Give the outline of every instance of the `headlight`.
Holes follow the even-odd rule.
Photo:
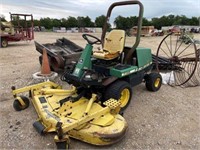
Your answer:
[[[85,77],[87,79],[91,79],[91,75],[90,74],[86,74]]]

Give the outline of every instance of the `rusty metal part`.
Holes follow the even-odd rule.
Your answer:
[[[124,63],[130,63],[131,59],[132,59],[132,55],[135,50],[138,46],[140,41],[140,37],[142,24],[143,14],[143,9],[144,11],[143,4],[139,1],[121,1],[123,2],[118,2],[114,3],[109,7],[106,17],[106,22],[104,24],[103,31],[101,37],[102,45],[104,41],[104,40],[107,30],[107,24],[109,21],[111,14],[112,11],[114,7],[118,6],[129,5],[139,5],[139,10],[138,23],[137,25],[138,31],[136,35],[136,40],[133,46],[126,56],[126,62]]]
[[[71,41],[65,38],[61,38],[63,39],[56,39],[58,40],[54,43],[50,44],[39,44],[39,43],[35,41],[36,50],[40,53],[42,54],[42,50],[44,47],[47,51],[48,56],[50,59],[50,65],[53,70],[57,72],[57,71],[64,70],[66,67],[73,68],[74,63],[73,65],[72,61],[78,61],[79,58],[82,52],[83,48],[79,46]]]
[[[51,66],[54,71],[58,71],[60,69],[64,69],[64,67],[65,63],[63,58],[59,55],[55,56],[54,56],[50,58],[50,62]]]
[[[185,38],[186,36],[189,40],[189,42],[185,43],[182,39],[183,34],[179,35],[175,34],[172,32],[167,35],[161,42],[158,47],[156,55],[154,58],[156,65],[157,70],[163,72],[167,73],[171,73],[170,78],[168,84],[174,86],[182,86],[187,87],[200,85],[200,81],[199,72],[200,71],[199,64],[199,49],[198,51],[197,46],[194,41],[194,40],[190,38],[187,34],[183,33]],[[175,81],[171,82],[171,79]]]
[[[34,39],[34,32],[33,27],[34,29],[33,15],[31,14],[14,14],[10,13],[10,16],[11,22],[17,21],[17,26],[15,26],[16,33],[17,32],[23,32],[24,35],[22,40],[30,40]],[[28,18],[30,18],[30,21],[31,25],[28,24]],[[22,21],[21,18],[19,17],[24,17],[23,22]],[[21,21],[22,23],[21,25]]]
[[[22,40],[29,41],[34,39],[34,35],[33,26],[34,28],[33,21],[33,16],[28,14],[11,14],[10,12],[11,21],[9,22],[0,22],[1,29],[0,30],[1,31],[0,34],[0,47],[7,47],[9,42],[14,41],[20,41]]]

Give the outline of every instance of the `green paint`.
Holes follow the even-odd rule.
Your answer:
[[[92,68],[91,59],[92,52],[93,46],[89,44],[87,44],[84,50],[81,55],[81,57],[80,57],[75,69],[74,70],[73,75],[78,77],[81,78],[84,72],[83,68],[84,69],[90,69]]]
[[[147,48],[137,48],[136,50],[137,58],[138,68],[139,68],[143,67],[152,62],[152,58],[151,49]]]
[[[138,68],[137,66],[130,66],[126,68],[122,70],[121,70],[114,68],[113,67],[110,71],[110,75],[113,76],[120,78],[128,75],[134,73],[132,72],[136,72]]]
[[[130,66],[132,65],[125,67],[124,69],[120,69],[114,68],[116,67],[110,69],[110,75],[113,76],[120,78],[122,78],[123,77],[139,71],[147,67],[152,64],[152,58],[151,49],[147,48],[137,48],[136,51],[137,57],[136,61],[137,59],[137,66]]]

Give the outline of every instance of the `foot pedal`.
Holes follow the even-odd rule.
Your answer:
[[[110,98],[110,99],[104,102],[103,104],[111,109],[115,109],[120,108],[121,103],[116,100],[112,98]]]

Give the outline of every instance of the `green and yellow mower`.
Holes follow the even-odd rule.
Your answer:
[[[73,69],[68,70],[62,75],[61,79],[72,85],[71,89],[69,90],[62,89],[60,85],[54,83],[49,81],[25,87],[20,89],[12,88],[13,95],[15,98],[13,105],[15,110],[19,111],[25,109],[29,106],[29,99],[23,96],[18,96],[20,93],[29,92],[31,100],[38,115],[38,120],[33,125],[40,134],[44,134],[50,132],[56,132],[54,139],[59,149],[68,148],[69,144],[69,137],[71,137],[89,143],[96,145],[108,145],[116,142],[123,138],[127,130],[127,123],[124,118],[120,115],[123,110],[125,110],[130,102],[132,94],[132,87],[145,81],[147,90],[152,91],[158,91],[161,86],[162,79],[159,73],[150,73],[152,66],[152,56],[150,48],[142,48],[138,47],[140,39],[140,33],[142,24],[143,10],[143,5],[138,1],[125,1],[113,3],[109,8],[107,14],[107,20],[108,22],[113,8],[117,6],[126,5],[139,5],[138,32],[133,47],[125,47],[125,30],[114,29],[106,35],[107,27],[107,22],[104,27],[101,40],[94,36],[89,34],[83,34],[83,38],[88,42],[79,59]],[[93,48],[93,44],[101,44],[103,45],[101,50],[96,50]]]

